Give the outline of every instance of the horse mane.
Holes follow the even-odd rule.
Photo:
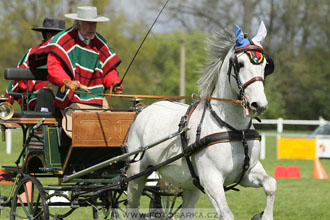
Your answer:
[[[233,46],[235,42],[234,35],[227,30],[215,33],[212,37],[207,40],[207,48],[208,58],[206,63],[201,71],[202,76],[200,78],[197,82],[198,87],[199,85],[200,97],[206,97],[211,96],[212,93],[218,80],[219,75],[222,64],[226,56],[229,51]]]

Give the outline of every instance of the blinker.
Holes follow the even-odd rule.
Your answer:
[[[257,50],[253,48],[250,49],[250,48],[245,47],[245,51],[244,48],[243,48],[239,50],[235,50],[235,53],[242,52],[243,52],[248,55],[249,58],[251,63],[255,65],[261,64],[264,60],[265,58],[266,62],[266,65],[264,71],[264,73],[265,77],[273,73],[275,68],[274,62],[272,58],[265,54],[261,51]],[[233,63],[236,64],[237,69],[238,71],[241,66],[238,65],[237,57],[235,55],[236,59],[233,60],[237,61]]]
[[[266,76],[267,76],[273,73],[275,68],[274,62],[273,59],[266,55],[265,54],[266,62],[267,62],[265,67],[264,74]]]

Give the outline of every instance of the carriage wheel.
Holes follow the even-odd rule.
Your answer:
[[[152,195],[150,199],[149,208],[149,215],[151,219],[157,218],[158,219],[173,219],[173,217],[176,213],[181,207],[182,206],[176,207],[175,206],[177,197],[179,196],[175,195],[163,195],[156,193],[152,193]]]
[[[64,192],[58,191],[59,192],[54,192],[48,195],[46,200],[48,203],[49,211],[49,215],[54,219],[63,219],[67,217],[73,213],[77,208],[75,207],[71,207],[71,201],[68,195],[67,196]],[[60,208],[56,207],[57,206],[53,203],[59,203]],[[54,201],[54,199],[60,199],[64,201]]]
[[[93,201],[93,219],[123,219],[124,215],[125,212],[126,214],[126,206],[127,196],[125,191],[110,191],[103,193],[99,198]]]
[[[173,219],[173,217],[178,211],[181,207],[180,203],[177,199],[182,196],[182,190],[165,182],[161,179],[160,178],[158,186],[152,188],[148,188],[152,195],[148,195],[148,193],[144,193],[150,198],[149,208],[149,212],[150,218],[167,219]]]
[[[10,216],[10,220],[23,219],[49,220],[49,211],[48,206],[46,202],[46,195],[43,188],[41,184],[35,177],[30,176],[26,176],[18,182],[12,201]]]

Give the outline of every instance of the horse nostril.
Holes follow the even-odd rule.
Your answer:
[[[263,113],[267,108],[267,104],[266,106],[260,105],[256,102],[252,102],[250,108],[251,106],[251,110],[254,111],[259,114]]]
[[[251,106],[255,108],[256,109],[260,108],[259,107],[259,106],[257,102],[253,102],[252,104],[251,102]]]

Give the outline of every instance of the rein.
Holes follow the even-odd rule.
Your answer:
[[[170,96],[150,95],[137,95],[133,94],[129,95],[120,94],[116,94],[108,93],[110,94],[100,93],[93,93],[88,90],[85,88],[84,90],[87,92],[79,91],[75,91],[75,93],[84,94],[96,95],[105,96],[117,97],[136,98],[156,99],[187,99],[206,100],[213,100],[218,101],[229,102],[234,103],[241,104],[244,102],[241,100],[231,99],[212,97],[207,97],[203,98],[199,96],[195,95],[189,96]]]

